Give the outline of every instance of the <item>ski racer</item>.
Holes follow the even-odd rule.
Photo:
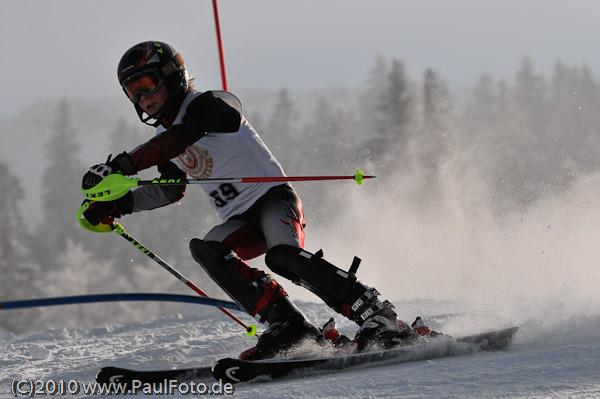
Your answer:
[[[266,253],[265,263],[272,272],[302,285],[317,295],[330,307],[358,324],[359,328],[353,341],[358,350],[363,350],[372,344],[389,347],[431,332],[419,318],[410,326],[398,319],[392,303],[378,299],[378,291],[357,279],[355,274],[341,270],[324,259],[322,251],[311,253],[303,249],[305,222],[300,198],[289,183],[225,183],[202,185],[223,222],[210,230],[203,239],[191,239],[190,246],[192,256],[218,285],[249,314],[267,327],[258,339],[257,346],[239,356],[250,360],[269,357],[305,339],[321,341],[324,334],[336,342],[343,340],[331,319],[322,330],[315,327],[290,299],[284,289],[271,275],[249,265],[246,261]],[[128,153],[124,152],[102,164],[92,166],[82,179],[83,189],[92,188],[110,173],[134,174],[156,165],[162,179],[195,178],[226,178],[244,176],[285,176],[284,170],[243,114],[240,100],[227,91],[196,91],[181,54],[165,42],[147,41],[134,46],[125,52],[118,65],[118,80],[142,122],[157,128],[155,136]],[[173,186],[142,186],[113,201],[91,203],[84,216],[92,225],[109,224],[121,216],[153,209],[177,202],[184,196],[186,185]]]

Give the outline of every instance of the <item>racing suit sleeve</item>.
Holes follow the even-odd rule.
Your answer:
[[[186,148],[205,136],[208,132],[223,133],[229,133],[238,131],[241,123],[242,107],[239,99],[229,92],[221,91],[208,91],[199,95],[189,103],[181,124],[174,125],[138,147],[128,154],[137,172],[153,166],[164,164],[171,159],[184,152]]]
[[[183,198],[185,194],[186,185],[144,185],[132,191],[133,199],[133,207],[132,211],[135,212],[154,209],[174,203]],[[176,165],[171,162],[167,162],[158,166],[161,179],[186,179],[186,173],[179,169]]]

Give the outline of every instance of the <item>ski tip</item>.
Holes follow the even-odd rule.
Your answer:
[[[114,382],[117,383],[122,382],[124,375],[125,370],[112,366],[104,367],[98,370],[96,374],[95,378],[98,383],[110,383]]]
[[[211,371],[215,379],[234,384],[247,381],[257,376],[257,374],[250,372],[253,370],[248,370],[242,367],[241,367],[239,359],[225,358],[215,362],[211,369]]]
[[[488,351],[501,350],[507,348],[512,342],[519,328],[517,325],[512,327],[505,328],[458,338],[457,341],[469,344],[474,344],[478,345],[479,350],[484,350]]]

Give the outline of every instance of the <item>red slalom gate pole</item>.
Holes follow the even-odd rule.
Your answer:
[[[220,62],[220,67],[222,80],[222,84],[223,90],[228,91],[226,76],[224,58],[222,44],[220,26],[219,17],[218,13],[217,0],[212,0],[214,15],[216,31],[218,50]]]

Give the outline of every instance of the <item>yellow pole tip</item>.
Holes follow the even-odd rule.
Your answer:
[[[247,327],[247,331],[246,336],[249,337],[253,337],[256,335],[257,331],[257,326],[255,325],[250,325]]]
[[[364,173],[361,171],[363,170],[358,169],[355,174],[354,177],[354,179],[358,185],[362,185],[362,184],[364,181]]]

